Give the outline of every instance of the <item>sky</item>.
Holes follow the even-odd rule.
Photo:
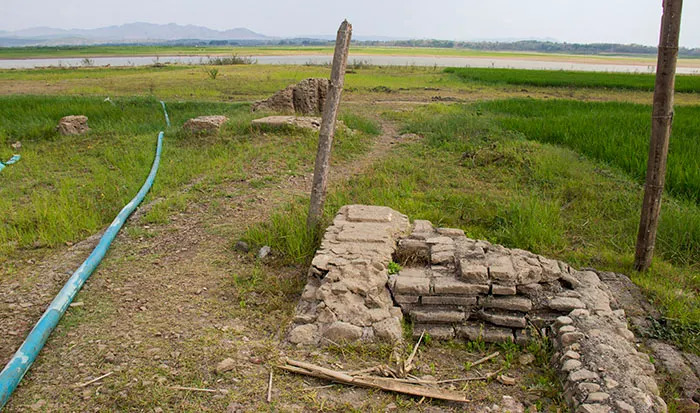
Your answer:
[[[301,35],[334,34],[342,20],[346,18],[352,23],[354,36],[384,36],[457,40],[528,38],[550,38],[569,43],[633,43],[656,46],[658,42],[662,0],[346,0],[211,0],[195,2],[191,0],[152,1],[136,0],[0,0],[0,30],[9,31],[41,26],[67,29],[74,28],[87,29],[135,22],[191,24],[219,30],[244,27],[268,36],[289,37]],[[700,47],[700,0],[685,0],[680,43],[686,47]]]

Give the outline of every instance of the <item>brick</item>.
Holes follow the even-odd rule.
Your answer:
[[[532,308],[532,303],[529,299],[522,297],[484,297],[479,300],[481,305],[485,308],[492,308],[524,312],[529,312]]]
[[[435,244],[430,247],[431,254],[433,254],[441,252],[451,252],[453,255],[456,249],[455,248],[454,242],[453,244]]]
[[[471,306],[475,306],[477,303],[477,298],[474,296],[423,296],[421,299],[421,303],[425,305],[448,305]]]
[[[464,311],[435,310],[415,310],[410,312],[414,321],[418,323],[458,323],[463,321],[467,318]]]
[[[444,252],[431,253],[431,264],[450,264],[454,262],[454,251],[442,251]]]
[[[417,267],[407,267],[400,270],[398,274],[399,278],[426,278],[430,276],[430,274],[427,268]]]
[[[451,326],[442,325],[420,324],[416,324],[413,328],[413,337],[418,338],[424,330],[428,334],[433,338],[438,339],[449,339],[454,338],[455,334],[455,329]]]
[[[493,284],[492,287],[492,291],[491,291],[493,295],[514,295],[518,292],[517,291],[515,286],[507,286],[503,285]]]
[[[488,294],[490,287],[487,285],[466,283],[456,279],[448,277],[434,278],[434,294],[448,294],[453,295],[460,294],[469,295]]]
[[[444,236],[439,236],[437,237],[433,237],[426,240],[427,244],[447,244],[454,245],[454,240],[448,237]]]
[[[548,306],[550,308],[557,311],[569,312],[575,309],[585,309],[586,307],[584,303],[580,300],[576,298],[570,297],[555,297],[550,300]]]
[[[347,208],[347,220],[357,222],[385,222],[383,223],[391,222],[393,217],[393,211],[391,208],[380,206],[356,205],[349,205]]]
[[[402,295],[420,295],[429,293],[430,282],[430,278],[404,277],[397,277],[394,287],[394,293]]]
[[[517,328],[525,328],[527,324],[525,317],[514,315],[499,314],[486,312],[480,312],[480,318],[493,324],[501,326]]]
[[[497,280],[506,285],[511,285],[515,284],[516,278],[515,270],[511,261],[510,257],[506,256],[501,256],[494,259],[489,262],[489,272],[490,276],[493,280]]]
[[[514,337],[511,329],[490,326],[478,323],[461,326],[456,327],[456,335],[458,337],[472,341],[480,340],[485,342],[498,343],[502,342],[513,341]]]
[[[468,282],[483,284],[487,284],[489,279],[487,266],[482,265],[473,263],[468,260],[459,260],[459,274],[461,279]]]
[[[417,304],[419,301],[420,296],[414,295],[394,295],[394,297],[395,301],[399,304]]]

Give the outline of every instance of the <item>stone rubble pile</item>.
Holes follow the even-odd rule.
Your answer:
[[[557,317],[577,308],[585,308],[579,294],[571,288],[576,282],[571,269],[567,264],[536,255],[523,250],[509,249],[483,241],[468,239],[462,230],[443,228],[435,229],[429,221],[416,220],[410,237],[399,240],[395,258],[405,267],[390,281],[389,286],[395,300],[414,323],[413,330],[416,337],[424,331],[436,338],[447,339],[455,337],[492,342],[514,341],[523,344],[528,341],[530,325],[540,329],[549,325]]]
[[[407,217],[387,207],[350,205],[342,208],[325,234],[320,248],[313,260],[308,276],[308,282],[302,294],[288,339],[291,343],[304,345],[317,344],[325,339],[324,344],[339,343],[345,341],[382,339],[394,342],[400,340],[402,335],[402,314],[400,309],[395,307],[387,287],[388,275],[387,267],[392,258],[398,236],[408,231],[410,225]]]
[[[264,111],[310,115],[322,113],[330,83],[328,79],[320,78],[307,78],[294,85],[291,85],[277,92],[268,99],[254,103],[252,107],[252,111]]]
[[[552,363],[560,372],[567,402],[575,412],[594,413],[623,412],[666,412],[667,408],[659,393],[654,376],[655,370],[647,355],[637,350],[634,335],[627,326],[625,310],[616,306],[617,300],[595,271],[577,271],[565,263],[527,252],[467,238],[462,230],[435,227],[428,221],[416,220],[411,228],[406,217],[388,208],[352,205],[343,207],[326,234],[309,272],[309,281],[302,295],[288,340],[296,345],[319,344],[325,338],[331,342],[380,339],[400,341],[402,336],[401,316],[412,320],[414,337],[425,332],[438,339],[458,338],[491,342],[513,341],[523,345],[536,336],[552,337],[555,347]],[[403,266],[397,274],[388,275],[387,266],[393,260]]]
[[[56,130],[62,135],[80,135],[88,132],[90,129],[88,126],[88,117],[83,115],[69,115],[61,118],[57,126],[56,125]]]
[[[228,117],[221,115],[213,115],[209,116],[201,116],[187,120],[183,125],[183,129],[195,134],[206,133],[213,133],[218,131],[225,122],[229,121]]]

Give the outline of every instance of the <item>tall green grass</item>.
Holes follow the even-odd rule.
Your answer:
[[[491,68],[446,68],[444,72],[452,74],[466,81],[473,81],[494,84],[505,84],[544,87],[598,88],[640,90],[645,91],[654,91],[655,74],[583,72],[558,70],[501,69]],[[700,92],[700,76],[694,75],[677,75],[675,88],[677,92],[695,93]]]
[[[497,114],[497,122],[503,127],[520,132],[529,139],[550,143],[564,145],[592,158],[597,159],[619,168],[629,174],[638,182],[644,182],[646,172],[651,123],[651,106],[611,102],[587,102],[560,100],[514,99],[486,102],[477,105],[480,110]],[[672,135],[670,141],[666,186],[668,193],[700,203],[700,146],[697,141],[700,134],[700,105],[676,107]]]
[[[104,227],[135,194],[149,172],[155,149],[157,133],[166,126],[160,102],[154,99],[116,99],[111,103],[98,98],[31,97],[0,97],[0,159],[12,153],[8,143],[21,141],[21,161],[0,174],[0,264],[20,248],[51,247],[67,242],[76,242]],[[165,130],[164,146],[159,173],[146,201],[158,199],[144,218],[147,222],[165,223],[172,213],[186,210],[191,202],[219,185],[229,182],[248,182],[252,189],[281,184],[285,177],[310,172],[317,143],[317,134],[290,129],[262,131],[250,127],[252,116],[247,104],[177,102],[167,104],[172,126]],[[369,134],[341,132],[337,134],[333,161],[350,159],[368,148]],[[180,127],[187,119],[201,115],[226,115],[230,119],[216,135],[202,136],[185,133]],[[71,114],[86,114],[91,131],[85,135],[68,137],[58,135],[54,129],[60,117]],[[269,172],[261,176],[253,174],[256,168]],[[357,124],[372,124],[358,116]]]

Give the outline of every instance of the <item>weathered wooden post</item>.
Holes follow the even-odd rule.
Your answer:
[[[657,68],[652,115],[652,130],[649,154],[644,197],[637,241],[634,266],[637,271],[646,271],[651,264],[658,226],[662,195],[665,182],[668,148],[673,116],[674,85],[678,50],[682,5],[682,0],[664,0],[660,39],[658,50]]]
[[[311,231],[316,229],[321,220],[326,197],[328,176],[330,165],[330,156],[335,129],[338,109],[342,92],[352,31],[352,26],[345,20],[340,26],[337,36],[332,66],[330,84],[329,89],[323,110],[319,136],[319,140],[314,172],[309,213],[307,220],[307,229]]]

